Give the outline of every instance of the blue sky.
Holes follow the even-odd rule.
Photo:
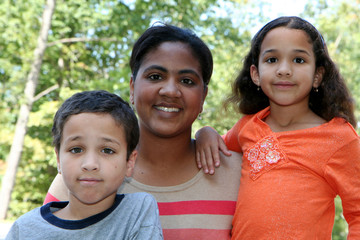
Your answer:
[[[271,5],[269,11],[265,11],[269,14],[265,14],[267,15],[272,19],[281,16],[285,15],[287,16],[291,16],[295,15],[296,16],[303,12],[305,5],[308,1],[300,0],[265,0],[265,2],[267,2]]]

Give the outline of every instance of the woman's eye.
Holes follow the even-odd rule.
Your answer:
[[[148,77],[148,78],[152,80],[161,80],[162,79],[161,75],[157,74],[153,74]]]
[[[109,148],[104,148],[102,151],[103,153],[108,154],[113,154],[116,152],[111,149]]]
[[[182,79],[181,82],[188,85],[194,85],[194,81],[190,79],[186,78],[184,79]]]
[[[277,62],[277,59],[273,57],[269,58],[265,61],[268,63],[273,63]]]
[[[77,147],[75,148],[70,149],[70,152],[76,154],[76,153],[80,153],[84,151],[80,148]]]
[[[295,58],[294,61],[296,63],[304,63],[305,62],[304,59],[300,58]]]

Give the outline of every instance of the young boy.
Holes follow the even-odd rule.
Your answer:
[[[145,193],[125,194],[117,195],[117,191],[125,176],[131,176],[137,153],[135,149],[139,138],[139,130],[136,116],[128,104],[116,95],[101,90],[77,93],[65,101],[55,115],[52,131],[59,172],[69,190],[69,202],[50,202],[23,215],[14,223],[6,239],[120,239],[163,239],[156,201],[150,194]]]

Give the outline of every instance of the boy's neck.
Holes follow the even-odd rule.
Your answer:
[[[103,212],[108,209],[113,205],[115,201],[116,193],[115,193],[110,196],[106,198],[99,202],[93,204],[89,204],[82,202],[71,194],[69,194],[69,201],[68,205],[64,208],[60,210],[53,213],[53,214],[59,218],[66,220],[81,220]]]

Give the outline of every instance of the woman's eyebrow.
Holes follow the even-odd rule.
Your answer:
[[[145,72],[156,69],[157,70],[164,72],[168,72],[169,71],[165,68],[159,65],[152,65],[148,67],[143,71]]]
[[[201,78],[197,71],[190,69],[182,69],[184,70],[180,70],[179,73],[180,74],[192,74],[197,76],[195,77]]]

